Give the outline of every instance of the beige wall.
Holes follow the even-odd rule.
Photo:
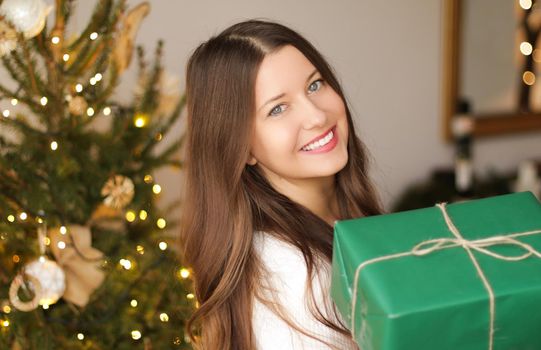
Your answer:
[[[165,67],[174,73],[182,75],[187,58],[197,44],[229,25],[243,19],[261,17],[278,20],[298,30],[314,43],[333,65],[342,82],[355,116],[360,137],[365,141],[373,156],[375,162],[371,173],[387,207],[409,183],[426,178],[433,167],[451,166],[453,161],[453,149],[442,141],[440,129],[441,39],[441,0],[377,1],[343,0],[298,0],[294,1],[230,0],[225,1],[211,0],[186,1],[174,0],[153,0],[151,13],[141,28],[138,41],[151,51],[157,39],[165,39]],[[522,159],[541,157],[541,133],[476,141],[474,147],[475,171],[482,174],[490,167],[502,170],[514,169]],[[180,173],[165,170],[158,175],[165,192],[162,199],[166,202],[179,195]],[[134,78],[127,76],[121,86],[121,95],[127,95]],[[79,1],[81,8],[87,13],[92,1]],[[85,24],[84,13],[74,17],[79,24]]]

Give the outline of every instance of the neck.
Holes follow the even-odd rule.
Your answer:
[[[304,206],[332,226],[334,226],[334,222],[339,219],[338,201],[336,196],[334,175],[328,178],[306,179],[300,181],[296,181],[281,179],[271,182],[277,191],[285,195],[294,201]]]

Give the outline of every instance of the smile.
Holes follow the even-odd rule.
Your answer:
[[[336,131],[335,126],[328,131],[328,132],[317,139],[307,144],[300,149],[303,151],[312,151],[320,149],[324,147],[330,143],[335,139],[335,133]]]

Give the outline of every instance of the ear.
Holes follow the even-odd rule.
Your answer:
[[[247,164],[253,166],[257,164],[257,159],[250,153],[249,157],[247,161]]]

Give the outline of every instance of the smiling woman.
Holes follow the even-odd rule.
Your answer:
[[[357,349],[328,295],[334,221],[382,213],[380,202],[367,175],[368,163],[365,148],[355,134],[352,118],[341,88],[329,65],[312,45],[296,32],[278,23],[252,20],[236,24],[199,46],[188,62],[187,75],[188,136],[187,143],[187,195],[181,234],[185,258],[193,269],[199,307],[187,326],[199,349]]]
[[[259,112],[255,116],[254,132],[252,138],[249,165],[257,164],[265,177],[278,191],[322,216],[333,215],[325,218],[331,225],[337,218],[337,202],[333,200],[331,213],[324,213],[327,206],[312,202],[313,196],[307,196],[306,191],[321,191],[333,187],[334,175],[346,165],[348,159],[347,144],[348,129],[345,104],[333,88],[328,85],[314,66],[298,49],[289,44],[264,58],[257,74],[255,86],[255,102]],[[275,95],[279,93],[278,98],[273,98],[268,102],[263,104],[267,97]],[[319,184],[315,189],[315,178]]]

